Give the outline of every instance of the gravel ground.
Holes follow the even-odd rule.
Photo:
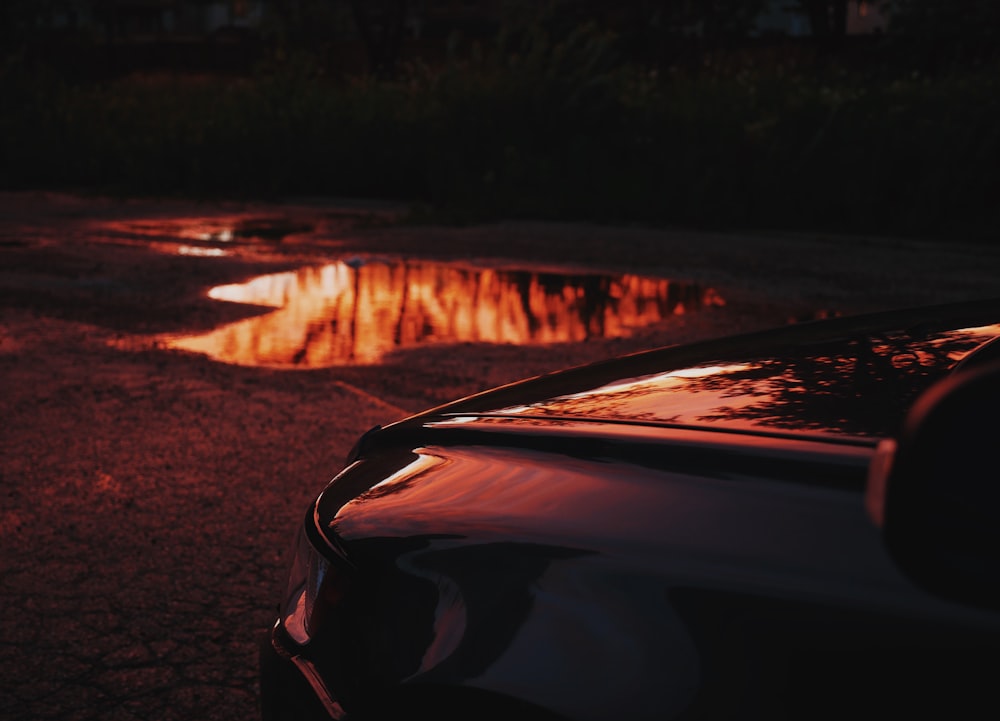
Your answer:
[[[0,194],[0,609],[0,719],[247,719],[256,716],[256,633],[272,621],[291,534],[312,496],[329,480],[360,431],[430,405],[514,379],[623,352],[762,328],[826,314],[847,314],[908,305],[1000,295],[1000,246],[816,235],[730,234],[517,222],[458,229],[393,225],[393,208],[378,204],[297,201],[271,206],[109,200],[50,194]],[[359,255],[422,257],[501,265],[564,265],[636,272],[711,285],[727,300],[725,306],[673,318],[626,339],[532,348],[473,344],[425,348],[395,355],[381,366],[289,371],[230,366],[144,342],[158,333],[207,329],[255,311],[207,299],[207,288],[271,271]],[[303,225],[294,236],[232,245],[234,253],[224,257],[179,255],[184,225],[236,217],[271,218]]]

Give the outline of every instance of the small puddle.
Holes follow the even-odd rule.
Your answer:
[[[214,257],[229,255],[236,246],[272,246],[280,244],[291,236],[309,233],[315,230],[315,224],[294,221],[288,218],[244,215],[211,218],[186,218],[151,220],[106,221],[99,224],[100,231],[121,242],[140,242],[152,248],[183,255]]]
[[[378,364],[392,351],[432,343],[548,344],[627,336],[636,329],[656,323],[668,317],[725,303],[714,290],[693,284],[635,275],[609,275],[474,268],[430,261],[346,261],[257,277],[245,283],[215,287],[209,294],[213,299],[275,308],[271,312],[224,326],[206,334],[167,338],[165,346],[206,354],[224,363],[299,369],[361,364]]]

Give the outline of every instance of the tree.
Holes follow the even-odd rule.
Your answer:
[[[996,0],[892,0],[886,3],[890,16],[889,30],[898,43],[909,49],[913,58],[937,65],[956,63],[973,64],[997,57],[1000,52],[1000,3]]]
[[[808,18],[812,35],[821,38],[836,38],[845,36],[847,29],[848,5],[851,0],[796,0],[800,10]]]
[[[379,77],[392,77],[395,73],[404,36],[409,10],[409,0],[348,0],[357,29],[366,48],[369,70]]]

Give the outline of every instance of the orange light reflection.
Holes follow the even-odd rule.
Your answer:
[[[724,376],[757,369],[760,365],[737,364],[687,368],[622,381],[574,394],[570,394],[550,399],[535,405],[512,407],[496,410],[497,414],[514,415],[538,413],[557,416],[641,419],[663,421],[692,418],[711,411],[725,403],[749,404],[754,398],[732,399],[726,386],[713,391],[693,392],[692,380]],[[664,394],[669,394],[671,402],[664,417]]]
[[[543,344],[627,336],[635,329],[677,314],[724,303],[716,291],[669,280],[636,276],[565,275],[507,270],[472,268],[429,262],[341,262],[255,278],[247,283],[219,286],[208,294],[214,299],[276,308],[274,312],[231,324],[204,335],[165,339],[169,347],[203,353],[223,362],[274,367],[313,368],[349,364],[377,364],[392,350],[429,343]]]
[[[914,335],[901,331],[883,336],[856,336],[849,342],[837,341],[837,353],[829,353],[830,345],[818,345],[813,352],[805,345],[802,354],[787,352],[740,363],[713,362],[656,374],[637,376],[571,393],[490,410],[491,414],[522,417],[577,418],[651,422],[697,426],[723,424],[729,428],[791,430],[825,433],[882,436],[891,432],[904,411],[927,386],[986,343],[1000,335],[1000,324]]]
[[[198,257],[222,257],[228,255],[228,251],[218,248],[209,248],[185,245],[179,245],[176,250],[178,255]]]

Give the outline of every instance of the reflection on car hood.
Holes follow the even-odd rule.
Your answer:
[[[895,666],[870,653],[884,639],[910,638],[910,630],[973,621],[995,632],[997,620],[921,593],[897,570],[865,512],[862,492],[877,435],[889,433],[921,389],[962,364],[997,353],[999,303],[810,324],[692,346],[654,351],[534,379],[470,397],[370,432],[310,510],[307,524],[375,590],[359,598],[361,642],[369,638],[379,679],[389,669],[402,684],[424,683],[516,692],[528,701],[578,719],[615,718],[732,717],[734,709],[712,705],[732,698],[733,678],[743,684],[746,669],[762,669],[761,678],[780,679],[812,703],[831,678],[847,690],[865,687],[843,675],[846,667],[865,683]]]
[[[754,431],[878,437],[892,435],[918,394],[1000,333],[1000,302],[957,305],[815,322],[759,333],[642,353],[521,382],[445,405],[421,415],[587,420]]]

